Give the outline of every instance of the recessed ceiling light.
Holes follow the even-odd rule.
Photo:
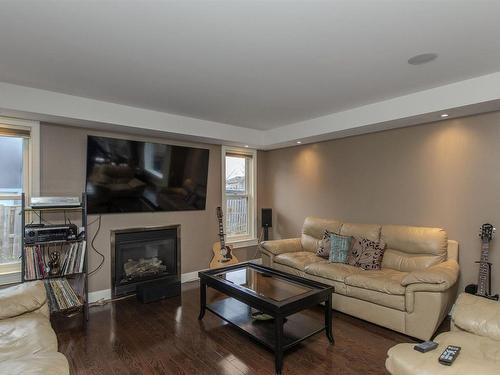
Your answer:
[[[408,59],[408,63],[411,65],[420,65],[425,64],[434,60],[439,56],[435,53],[423,53],[425,54],[420,54],[412,57]]]
[[[246,145],[243,147],[247,148],[250,146],[248,145]]]
[[[449,116],[447,113],[444,113],[440,115],[442,118],[445,118]]]
[[[300,141],[295,142],[298,144],[299,144],[303,143]]]

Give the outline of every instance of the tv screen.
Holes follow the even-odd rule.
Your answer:
[[[136,212],[204,210],[206,202],[209,153],[208,149],[186,147],[170,145],[93,136],[88,136],[87,152],[86,188],[88,207],[88,212],[92,214]]]

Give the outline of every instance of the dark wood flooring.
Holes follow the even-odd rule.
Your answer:
[[[208,311],[201,323],[197,319],[199,308],[199,294],[198,283],[183,284],[182,297],[174,298],[148,304],[142,304],[133,298],[91,308],[90,319],[86,330],[57,330],[60,350],[69,360],[72,374],[210,374],[242,375],[247,374],[274,375],[274,359],[273,354],[237,331]],[[330,345],[324,333],[315,335],[285,354],[284,375],[324,374],[385,374],[385,361],[387,349],[400,342],[412,342],[411,338],[383,328],[334,311],[334,327],[335,345]],[[319,307],[308,312],[311,316],[323,319],[323,310]],[[209,299],[219,298],[213,293],[209,293]]]

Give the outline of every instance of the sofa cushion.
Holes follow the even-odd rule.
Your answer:
[[[305,272],[308,274],[321,277],[332,280],[336,281],[343,282],[347,276],[355,274],[363,271],[362,269],[345,264],[341,263],[317,262],[309,265],[305,267]]]
[[[13,318],[5,319],[0,321],[0,362],[5,360],[14,359],[29,355],[45,352],[57,352],[57,339],[55,334],[51,327],[49,319],[43,315],[35,312],[26,314]]]
[[[388,294],[388,293],[353,286],[349,285],[346,285],[346,295],[350,297],[368,302],[389,308],[394,309],[401,311],[406,311],[405,295]]]
[[[377,224],[361,224],[347,223],[343,223],[340,232],[341,235],[346,236],[359,237],[366,238],[373,241],[380,241],[380,236],[381,226]]]
[[[318,262],[327,262],[322,258],[315,255],[317,254],[307,251],[303,251],[301,252],[287,253],[278,255],[274,258],[274,262],[288,266],[303,271],[305,267],[313,263]]]
[[[407,273],[389,269],[384,269],[380,270],[372,270],[364,271],[347,276],[344,281],[348,285],[395,295],[404,295],[406,288],[401,285],[401,281],[407,274]]]
[[[452,314],[452,320],[455,325],[461,329],[477,335],[490,337],[492,339],[500,342],[500,302],[483,298],[473,295],[465,293],[461,293],[457,299]]]
[[[303,250],[312,252],[316,252],[318,246],[318,242],[322,239],[325,229],[331,232],[335,233],[339,233],[341,225],[341,222],[336,220],[331,220],[313,217],[307,217],[304,222],[302,230],[301,242]]]
[[[69,367],[67,359],[63,354],[56,352],[51,352],[49,353],[40,353],[33,355],[25,356],[21,358],[8,360],[0,362],[0,374],[19,375],[69,375]]]
[[[396,225],[383,225],[381,232],[381,240],[385,242],[387,246],[384,256],[382,268],[390,268],[402,271],[411,271],[424,269],[441,262],[445,261],[447,256],[447,234],[443,229],[437,228],[419,227]]]
[[[399,344],[389,349],[386,363],[386,367],[391,374],[410,375],[434,375],[439,374],[468,375],[472,374],[491,375],[499,373],[500,357],[500,342],[492,340],[486,337],[477,336],[466,332],[447,332],[439,335],[433,340],[440,344],[437,349],[424,353],[417,352],[413,349],[414,343],[409,343]],[[462,347],[460,353],[451,367],[441,365],[438,361],[438,357],[448,345],[454,345]]]
[[[0,319],[4,319],[16,316],[39,309],[46,303],[47,299],[46,290],[43,281],[35,281],[20,284],[1,290],[0,297]]]

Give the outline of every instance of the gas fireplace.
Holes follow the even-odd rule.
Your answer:
[[[169,285],[180,284],[180,225],[171,226],[117,230],[111,232],[112,244],[111,248],[112,256],[112,293],[114,297],[142,291],[146,288],[168,287]]]

